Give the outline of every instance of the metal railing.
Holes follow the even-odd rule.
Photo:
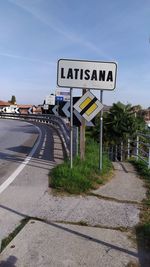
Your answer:
[[[68,126],[67,126],[65,122],[61,117],[53,115],[47,114],[37,114],[39,115],[33,114],[26,114],[8,113],[1,113],[0,116],[1,119],[10,119],[23,120],[32,122],[36,122],[45,123],[52,126],[56,129],[60,136],[64,146],[67,156],[69,156],[70,146],[70,130]]]
[[[147,164],[149,169],[150,169],[150,135],[141,133],[138,133],[135,143],[135,154],[134,154],[137,160],[139,159],[146,163]]]
[[[136,159],[137,160],[142,160],[148,167],[150,170],[150,135],[141,133],[138,133],[136,138],[134,140],[132,139],[128,139],[125,143],[121,142],[119,143],[121,144],[108,145],[105,149],[109,156],[112,161],[122,161],[130,158],[134,156]]]

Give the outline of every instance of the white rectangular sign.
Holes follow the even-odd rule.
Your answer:
[[[115,62],[107,62],[91,61],[75,60],[61,59],[58,61],[57,70],[57,84],[59,87],[80,88],[92,89],[109,90],[114,90],[116,85],[116,81],[117,65]]]
[[[65,91],[63,90],[62,92],[62,89],[56,89],[55,94],[57,96],[62,96],[64,101],[69,101],[70,99],[70,91]]]
[[[48,110],[49,109],[49,105],[48,104],[44,104],[43,107],[44,110]]]
[[[46,105],[55,105],[55,96],[54,95],[50,95],[46,97],[45,102]]]

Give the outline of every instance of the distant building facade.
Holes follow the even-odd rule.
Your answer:
[[[41,114],[42,112],[41,106],[37,106],[30,104],[23,105],[21,104],[17,104],[13,105],[12,103],[1,100],[0,101],[0,112],[8,113],[12,113],[29,114]],[[14,111],[16,110],[17,112]]]

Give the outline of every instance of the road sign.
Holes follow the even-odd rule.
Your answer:
[[[33,107],[30,107],[28,110],[28,114],[32,114],[33,112]]]
[[[54,95],[51,95],[47,96],[45,100],[45,104],[51,105],[55,105],[55,96]]]
[[[82,117],[74,108],[73,113],[73,125],[78,127],[82,125]],[[85,124],[87,127],[93,127],[95,125],[95,121],[88,121],[90,122],[86,121]]]
[[[96,115],[103,107],[103,106],[99,100],[89,91],[88,91],[75,103],[74,107],[87,121],[91,121]]]
[[[64,106],[62,108],[63,113],[64,113],[67,118],[70,118],[70,109],[69,111],[70,106],[70,102],[66,102]]]
[[[17,108],[14,108],[14,113],[15,113],[19,114],[20,112],[19,108],[15,107]]]
[[[63,96],[57,96],[55,97],[56,103],[58,101],[59,102],[63,101],[63,99],[64,101]]]
[[[58,105],[55,105],[52,109],[53,114],[57,116],[59,115],[58,112]]]
[[[70,112],[70,102],[66,101],[68,102],[61,102],[59,106],[59,115],[63,117],[67,117],[69,120],[71,115]],[[73,125],[78,127],[81,126],[82,122],[82,117],[73,107]],[[81,98],[79,97],[73,97],[73,105]],[[93,122],[86,122],[86,126],[94,126]]]
[[[43,107],[44,110],[48,110],[49,109],[49,105],[48,104],[44,104]]]
[[[1,111],[5,113],[15,113],[19,114],[20,112],[18,107],[13,105],[8,106],[10,107],[5,107],[1,108]]]
[[[93,61],[71,60],[65,59],[61,59],[58,61],[57,72],[57,84],[59,87],[80,88],[92,89],[107,90],[114,90],[116,85],[116,80],[117,64],[114,62],[105,62]]]
[[[70,99],[70,91],[65,91],[60,89],[56,89],[55,94],[56,96],[63,97],[63,101],[69,101]]]

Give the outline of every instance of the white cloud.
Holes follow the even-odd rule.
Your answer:
[[[28,2],[23,0],[7,0],[11,3],[19,7],[24,10],[30,14],[35,18],[40,21],[44,24],[51,28],[51,29],[61,35],[74,43],[77,43],[85,47],[94,52],[98,55],[103,57],[108,60],[112,57],[105,53],[106,52],[95,45],[95,44],[81,37],[80,34],[78,34],[71,32],[67,31],[65,27],[62,22],[63,21],[59,21],[59,19],[56,20],[56,17],[49,16],[49,18],[46,18],[46,16],[42,14],[43,13],[39,10],[40,9],[33,4],[37,3],[36,4],[39,2],[32,1]]]
[[[52,65],[56,65],[56,63],[55,62],[51,62],[43,61],[38,59],[26,57],[18,55],[10,54],[11,53],[0,52],[0,56],[12,58],[16,59],[29,61],[34,62],[38,62],[43,64]]]

